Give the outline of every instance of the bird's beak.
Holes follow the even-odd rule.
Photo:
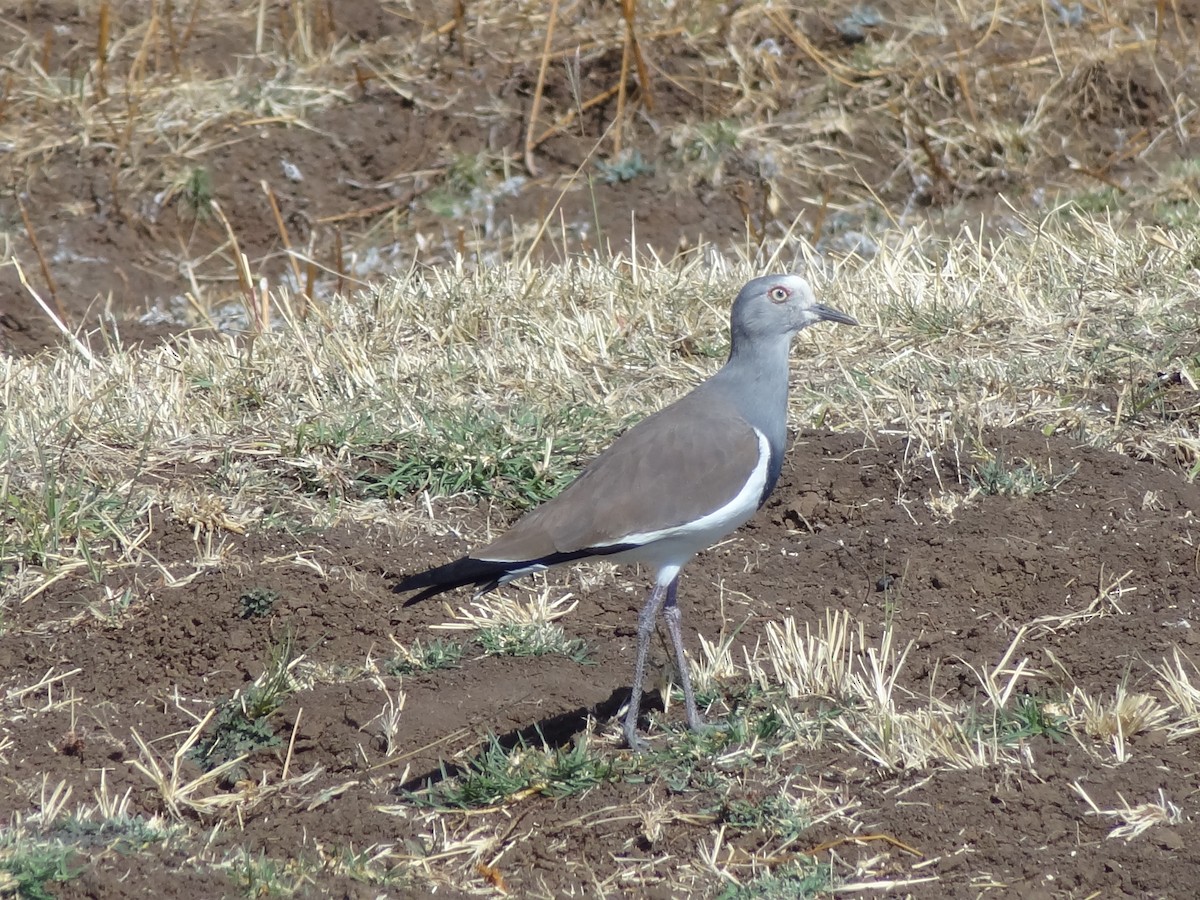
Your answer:
[[[821,320],[835,322],[843,324],[856,326],[860,324],[858,320],[846,313],[821,303],[817,303],[811,308]]]

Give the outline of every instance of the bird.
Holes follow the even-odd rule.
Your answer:
[[[646,565],[655,572],[655,580],[638,617],[633,683],[621,730],[626,744],[637,752],[648,746],[637,731],[650,640],[661,615],[672,645],[689,728],[699,732],[706,727],[696,702],[684,651],[678,593],[681,569],[693,558],[747,522],[766,501],[781,474],[786,440],[790,348],[794,334],[821,321],[858,325],[855,317],[817,301],[809,282],[799,274],[775,274],[753,278],[742,287],[731,305],[729,357],[718,371],[676,401],[632,426],[596,457],[558,495],[526,513],[494,541],[454,561],[402,578],[393,588],[398,593],[421,592],[405,601],[406,606],[453,589],[473,584],[477,596],[520,577],[569,563],[597,559]]]

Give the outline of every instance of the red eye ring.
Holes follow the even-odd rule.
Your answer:
[[[768,290],[768,297],[772,302],[779,303],[785,302],[790,297],[791,291],[782,285],[777,285]]]

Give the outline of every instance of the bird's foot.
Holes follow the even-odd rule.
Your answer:
[[[688,725],[689,729],[695,734],[701,736],[709,736],[720,733],[727,733],[730,729],[730,723],[726,721],[716,722],[709,722],[698,713],[693,717],[689,716]]]
[[[636,753],[643,753],[649,749],[649,744],[645,739],[641,737],[637,731],[636,724],[631,727],[627,722],[623,728],[623,734],[625,742],[629,749]]]

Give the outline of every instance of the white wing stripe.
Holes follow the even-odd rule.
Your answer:
[[[757,462],[749,477],[738,494],[723,506],[695,520],[667,528],[626,535],[604,546],[622,545],[626,544],[642,546],[669,538],[685,538],[692,535],[711,541],[733,530],[749,519],[757,509],[766,483],[770,458],[770,444],[765,434],[754,428],[759,443],[759,453]]]

